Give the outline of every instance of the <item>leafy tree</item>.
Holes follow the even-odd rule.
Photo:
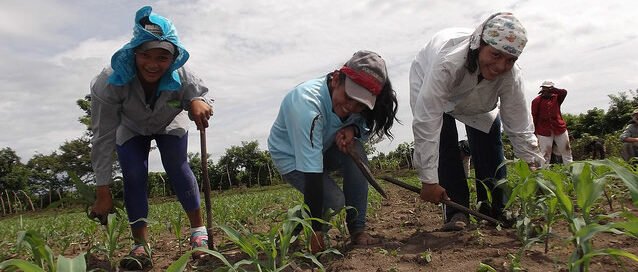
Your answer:
[[[0,191],[9,190],[26,190],[28,185],[29,169],[24,165],[20,162],[20,158],[15,151],[8,147],[7,147],[0,150]]]
[[[86,136],[91,137],[92,137],[91,122],[91,98],[90,94],[88,94],[82,99],[77,99],[76,103],[85,113],[84,115],[78,118],[78,121],[83,124],[87,127]]]
[[[242,146],[231,146],[219,160],[217,168],[227,175],[231,181],[235,181],[242,185],[251,186],[257,183],[260,184],[269,184],[269,173],[268,169],[272,170],[269,154],[259,150],[257,141],[242,142]]]
[[[604,110],[596,108],[588,110],[586,114],[582,117],[580,122],[582,125],[581,129],[582,129],[581,133],[588,133],[592,135],[603,135],[607,130],[605,123],[605,114]]]
[[[604,118],[605,129],[604,133],[610,133],[623,128],[631,118],[631,114],[634,108],[638,105],[636,99],[636,92],[630,90],[629,93],[632,98],[630,98],[625,92],[621,92],[617,95],[609,95],[610,101],[610,106]]]
[[[9,147],[6,147],[0,150],[0,181],[4,177],[9,174],[16,165],[20,165],[20,158],[16,153],[16,152]]]
[[[61,174],[62,168],[60,159],[56,152],[49,155],[37,154],[32,157],[26,165],[32,170],[32,172],[29,178],[29,182],[31,185],[33,193],[40,195],[44,195],[50,191],[54,191],[64,186],[64,181]]]
[[[0,189],[5,190],[14,191],[21,190],[28,191],[28,182],[30,171],[26,166],[22,164],[18,164],[13,167],[11,171],[0,180]]]
[[[66,172],[73,172],[84,181],[92,180],[94,176],[91,164],[90,150],[90,138],[86,136],[83,136],[75,140],[67,141],[59,148],[61,152],[58,157],[61,161],[62,168]]]
[[[412,168],[412,159],[414,148],[414,142],[407,143],[409,142],[405,142],[398,145],[396,149],[388,153],[388,158],[395,160],[399,163],[399,168]]]

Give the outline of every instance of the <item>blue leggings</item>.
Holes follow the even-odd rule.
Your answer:
[[[155,140],[161,155],[162,163],[172,186],[184,210],[188,212],[198,209],[200,205],[200,198],[199,189],[193,173],[188,164],[187,153],[188,134],[181,137],[170,135],[137,136],[130,139],[123,144],[117,146],[117,153],[124,180],[124,199],[129,221],[133,222],[141,218],[148,218],[148,159],[151,140]],[[145,226],[146,222],[137,222],[131,226],[135,228]]]

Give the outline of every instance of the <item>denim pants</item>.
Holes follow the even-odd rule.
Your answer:
[[[148,159],[151,140],[155,140],[161,156],[162,163],[172,186],[184,210],[188,212],[198,209],[200,205],[200,198],[199,189],[193,173],[188,164],[187,152],[188,134],[181,137],[169,135],[135,136],[117,147],[118,160],[120,164],[124,181],[124,201],[130,223],[142,218],[148,218]],[[137,222],[131,226],[135,228],[147,225],[144,222]]]
[[[346,221],[348,226],[348,230],[352,233],[365,229],[367,205],[368,187],[368,182],[349,155],[341,152],[334,144],[324,154],[323,191],[323,208],[325,213],[329,209],[336,211],[346,206],[350,206],[356,209],[348,209],[346,213]],[[290,184],[303,194],[305,186],[305,177],[303,172],[295,170],[282,176],[284,180]],[[336,170],[340,172],[343,178],[343,191],[329,174],[329,173]],[[361,142],[355,140],[355,146],[361,156],[362,163],[369,164]]]
[[[470,147],[471,159],[475,169],[477,200],[482,203],[479,209],[482,213],[496,217],[500,215],[504,206],[507,201],[502,189],[494,187],[495,182],[507,176],[505,167],[497,168],[504,160],[504,155],[501,137],[501,127],[500,118],[497,117],[488,134],[466,125],[466,130]],[[438,172],[440,185],[445,188],[449,197],[454,201],[469,208],[469,191],[466,174],[463,168],[461,155],[458,145],[458,134],[455,119],[448,114],[444,114],[439,147],[439,165]],[[455,209],[446,207],[444,212],[448,221],[453,214],[459,212]],[[492,207],[487,206],[487,193],[483,183],[488,187],[492,194]]]

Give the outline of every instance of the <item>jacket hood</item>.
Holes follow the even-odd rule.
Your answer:
[[[136,13],[132,39],[114,54],[111,59],[111,65],[113,72],[107,81],[111,84],[119,86],[126,84],[136,76],[136,72],[134,50],[140,45],[148,41],[157,40],[171,42],[177,49],[175,60],[166,73],[160,79],[158,91],[177,91],[181,86],[181,80],[176,70],[183,66],[189,58],[189,54],[180,41],[175,27],[171,21],[162,16],[152,12],[152,7],[146,6],[139,9]],[[148,17],[149,21],[161,27],[163,35],[159,36],[148,31],[144,27],[141,22],[144,17]]]

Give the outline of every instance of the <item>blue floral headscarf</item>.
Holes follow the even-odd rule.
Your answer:
[[[114,54],[111,59],[111,66],[113,70],[113,74],[109,77],[108,82],[114,85],[121,86],[127,83],[136,76],[136,72],[134,51],[136,47],[148,41],[157,40],[171,42],[177,49],[177,57],[167,71],[160,80],[158,91],[177,91],[181,86],[180,78],[176,70],[184,65],[189,58],[189,54],[179,40],[176,29],[170,20],[157,14],[152,12],[152,7],[146,6],[138,10],[135,17],[133,36],[130,42],[125,45]],[[163,35],[159,36],[147,31],[139,22],[146,17],[153,23],[161,27]]]

